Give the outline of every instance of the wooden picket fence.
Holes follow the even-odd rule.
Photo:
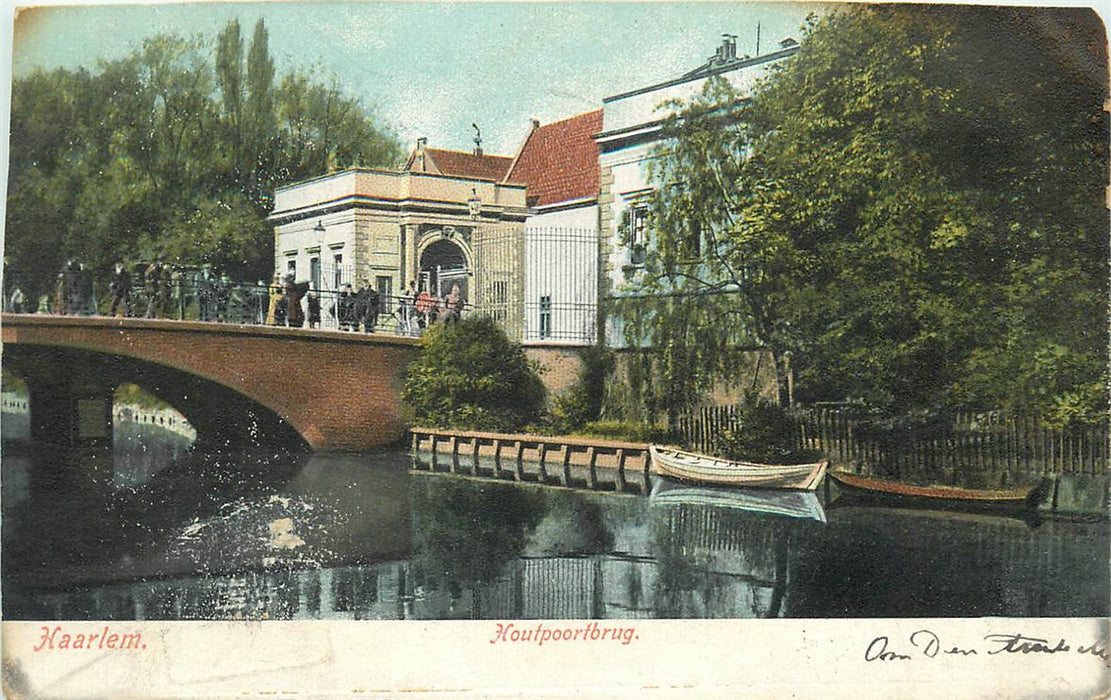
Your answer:
[[[946,425],[902,431],[878,430],[871,422],[851,417],[839,409],[814,408],[793,411],[795,427],[794,443],[798,449],[819,450],[840,466],[862,473],[895,476],[910,474],[928,474],[956,476],[978,473],[1105,475],[1109,473],[1109,431],[1107,422],[1075,428],[1052,428],[1032,419],[1010,419],[1000,414],[962,414]],[[739,410],[734,406],[708,406],[680,417],[674,431],[675,439],[694,451],[711,452],[716,438],[725,430],[741,430]]]

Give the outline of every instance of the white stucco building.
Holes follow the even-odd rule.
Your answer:
[[[677,78],[604,98],[602,128],[595,138],[600,150],[600,191],[601,269],[603,293],[615,293],[638,268],[647,234],[648,197],[652,191],[648,169],[654,150],[662,140],[661,128],[669,112],[660,106],[671,100],[688,100],[700,92],[711,77],[719,76],[729,81],[743,96],[747,96],[772,65],[795,54],[799,45],[791,39],[784,39],[776,51],[755,57],[737,56],[735,38],[727,34],[716,53],[701,66]],[[606,329],[606,344],[623,345],[620,329],[610,320]],[[622,223],[628,228],[627,240],[622,240]]]
[[[521,147],[507,176],[508,181],[526,184],[530,212],[525,224],[524,269],[523,341],[527,344],[588,345],[597,341],[599,278],[599,178],[598,147],[593,138],[602,128],[602,110],[596,110],[542,126],[537,122]]]
[[[468,305],[499,305],[511,310],[521,305],[520,243],[527,214],[525,186],[504,182],[512,158],[428,148],[422,138],[402,171],[354,168],[277,189],[270,221],[275,225],[275,273],[307,281],[327,298],[350,283],[355,289],[372,285],[384,300],[403,294],[411,281],[434,296],[443,297],[455,286]],[[390,313],[396,305],[383,301],[383,312]]]

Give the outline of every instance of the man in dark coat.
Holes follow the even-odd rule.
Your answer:
[[[123,263],[118,261],[115,265],[109,286],[111,300],[109,316],[115,317],[121,306],[125,317],[131,315],[130,301],[129,299],[131,287],[130,275]]]
[[[158,305],[161,317],[172,317],[172,306],[171,304],[173,292],[173,270],[171,264],[167,263],[162,263],[159,270]]]
[[[200,273],[195,280],[195,294],[197,302],[199,320],[209,322],[216,320],[215,308],[216,304],[216,289],[217,281],[209,264],[204,264]]]
[[[353,324],[353,330],[357,332],[364,320],[366,312],[367,294],[368,288],[364,285],[355,293],[355,300]]]
[[[292,275],[287,275],[286,280],[285,288],[288,307],[288,325],[291,327],[303,327],[305,319],[301,304],[301,300],[310,287],[308,282],[295,283]]]
[[[161,311],[159,307],[160,273],[160,265],[157,263],[151,263],[146,269],[144,277],[144,290],[147,300],[146,318],[155,318],[161,315]]]
[[[368,333],[375,331],[380,310],[380,294],[372,287],[368,287],[365,291],[365,296],[363,312],[364,331]]]
[[[315,291],[309,291],[307,295],[308,323],[310,329],[316,329],[320,326],[321,318],[321,305],[320,300]]]
[[[357,322],[356,313],[356,296],[352,289],[351,285],[347,283],[339,296],[337,303],[337,318],[338,324],[341,330],[352,330]]]

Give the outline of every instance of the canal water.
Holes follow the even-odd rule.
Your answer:
[[[1035,520],[826,504],[819,495],[785,499],[758,492],[723,492],[658,483],[654,496],[575,490],[414,470],[413,456],[402,451],[344,455],[255,451],[219,454],[198,454],[180,434],[132,426],[113,452],[62,453],[6,439],[3,454],[3,616],[13,620],[668,618],[1058,616],[1108,616],[1108,520]]]

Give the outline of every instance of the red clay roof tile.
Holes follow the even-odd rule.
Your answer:
[[[542,206],[580,199],[597,197],[600,191],[599,150],[592,136],[601,131],[603,111],[597,110],[535,128],[528,137],[510,172],[505,179],[509,182],[527,185],[527,198],[530,206]]]

